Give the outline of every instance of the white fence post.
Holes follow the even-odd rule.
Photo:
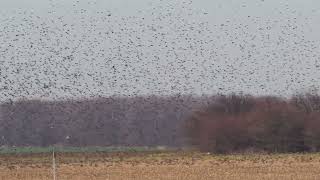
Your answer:
[[[56,180],[56,170],[55,155],[55,150],[53,146],[52,157],[52,164],[53,176],[53,180]]]

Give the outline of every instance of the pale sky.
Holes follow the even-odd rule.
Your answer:
[[[192,2],[185,0],[99,0],[93,1],[87,0],[79,2],[72,0],[0,0],[0,102],[10,99],[29,98],[56,99],[120,95],[124,96],[154,94],[158,95],[185,94],[207,94],[241,92],[259,95],[271,94],[276,95],[289,95],[298,91],[304,91],[312,86],[319,87],[320,71],[320,1],[314,0],[198,0]]]

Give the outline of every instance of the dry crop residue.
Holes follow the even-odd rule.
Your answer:
[[[153,179],[169,179],[173,180],[184,179],[196,180],[203,179],[320,179],[320,154],[303,154],[263,155],[211,155],[193,152],[150,152],[146,153],[57,153],[57,178],[60,180],[78,179],[76,180],[99,179],[108,179],[112,180],[129,179]],[[26,155],[0,155],[0,179],[13,179],[11,180],[26,179],[32,180],[41,179],[52,179],[51,163],[50,154],[36,154]]]

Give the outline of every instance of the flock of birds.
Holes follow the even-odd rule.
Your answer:
[[[57,6],[52,5],[49,12],[43,13],[26,9],[19,9],[9,12],[0,12],[0,101],[14,100],[22,98],[62,99],[66,98],[95,97],[117,95],[121,96],[187,94],[201,95],[205,94],[239,92],[255,94],[289,94],[303,87],[315,85],[320,77],[320,70],[319,39],[308,37],[310,24],[307,18],[295,11],[288,13],[279,10],[277,18],[260,17],[248,15],[245,19],[235,17],[231,19],[225,19],[224,23],[210,21],[210,12],[195,9],[191,1],[171,1],[159,0],[148,8],[137,12],[133,15],[124,15],[102,8],[94,8],[100,5],[92,3],[84,7],[78,5],[79,1],[74,1],[73,6],[62,10]]]

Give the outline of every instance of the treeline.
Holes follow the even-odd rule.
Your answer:
[[[182,127],[183,122],[192,111],[192,107],[197,107],[207,99],[188,96],[182,96],[178,95],[168,97],[149,96],[128,98],[122,97],[114,97],[91,99],[59,101],[23,100],[12,102],[7,102],[0,105],[0,146],[49,146],[53,145],[70,146],[177,146],[182,146],[185,141],[185,137]]]
[[[216,96],[209,106],[199,111],[195,112],[186,122],[186,131],[190,144],[199,148],[204,151],[209,151],[219,153],[258,152],[307,152],[320,150],[320,96],[312,93],[295,95],[290,98],[284,98],[271,96],[261,97],[256,97],[248,95],[234,94],[224,96],[224,95]]]
[[[239,94],[208,96],[199,97],[178,95],[166,97],[151,96],[126,98],[116,97],[77,100],[59,101],[24,100],[0,104],[0,146],[50,146],[55,145],[70,146],[145,146],[196,147],[203,151],[209,151],[219,153],[250,152],[299,152],[320,151],[320,95],[307,93],[286,98],[271,96],[261,97]]]

